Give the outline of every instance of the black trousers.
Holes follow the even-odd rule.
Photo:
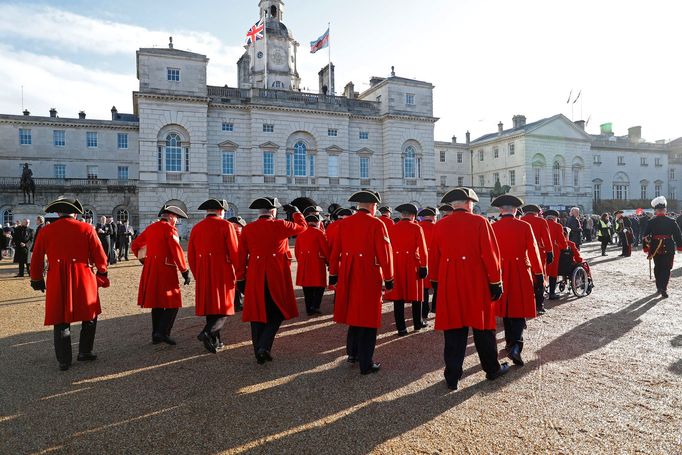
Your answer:
[[[426,320],[430,311],[429,300],[430,295],[429,293],[429,289],[424,288],[424,291],[422,305],[421,309],[422,315],[422,320]],[[435,297],[434,299],[434,304],[435,302]],[[433,311],[435,312],[435,308]]]
[[[129,246],[129,241],[121,240],[120,239],[119,244],[120,246],[118,256],[119,261],[123,258],[127,261],[128,260]]]
[[[377,329],[363,327],[349,326],[347,336],[347,356],[354,357],[358,360],[361,372],[367,372],[371,369],[373,362],[373,356],[376,344],[377,334]]]
[[[601,251],[602,255],[605,255],[606,254],[606,250],[609,243],[609,238],[605,236],[604,235],[601,239]]]
[[[631,245],[627,236],[625,233],[620,233],[619,236],[622,248],[622,252],[621,254],[626,257],[632,256],[631,255]]]
[[[554,295],[556,294],[557,278],[558,277],[549,277],[549,292],[550,296]]]
[[[70,323],[55,324],[53,328],[55,355],[60,364],[72,364],[72,349],[71,342]],[[83,321],[81,324],[81,329],[79,341],[79,353],[85,354],[93,352],[94,342],[96,331],[97,319],[96,319],[89,321]]]
[[[304,300],[306,308],[307,313],[310,314],[319,309],[321,305],[324,294],[325,287],[303,287]]]
[[[276,334],[284,320],[283,315],[272,298],[266,282],[264,291],[267,323],[255,322],[251,322],[252,342],[255,354],[266,352],[270,352],[272,348]]]
[[[241,298],[242,300],[242,294],[238,291],[240,290],[235,289],[234,306],[236,312],[242,311],[243,309],[242,303]]]
[[[203,330],[205,332],[219,340],[220,338],[220,332],[225,324],[228,316],[222,315],[206,315],[206,323]]]
[[[585,232],[585,238],[586,242],[591,242],[592,240],[592,230],[588,229],[586,229]]]
[[[463,372],[462,366],[465,356],[469,331],[469,327],[463,327],[444,331],[445,346],[444,347],[444,358],[446,367],[445,372],[445,379],[449,385],[456,385],[461,377]],[[500,364],[497,359],[498,355],[496,341],[495,330],[481,330],[473,329],[473,338],[482,368],[488,374],[494,374],[498,372],[500,368]]]
[[[667,291],[668,284],[669,282],[674,261],[674,254],[666,254],[664,255],[658,255],[653,258],[654,264],[654,273],[657,289],[660,290]]]
[[[27,266],[28,264],[24,262],[19,262],[18,267],[19,265],[19,269],[18,274],[23,276],[24,275],[27,268],[28,268]]]
[[[535,283],[534,286],[534,291],[536,306],[538,308],[542,307],[544,302],[544,283]],[[555,259],[558,260],[558,258]]]
[[[167,309],[163,308],[153,308],[151,312],[152,320],[152,337],[169,336],[173,327],[178,312],[178,308],[171,308]]]
[[[401,300],[397,301],[394,301],[394,313],[396,328],[399,332],[406,331],[406,325],[405,316],[404,312],[405,302]],[[417,301],[412,301],[412,311],[413,325],[415,329],[421,328],[422,324],[422,311],[421,302]]]
[[[510,348],[517,343],[522,351],[523,345],[523,332],[526,327],[526,320],[523,318],[503,318],[504,331],[506,346]]]

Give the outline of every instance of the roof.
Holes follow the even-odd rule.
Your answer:
[[[493,139],[501,138],[502,137],[515,135],[519,133],[525,133],[545,123],[557,118],[562,114],[557,114],[557,115],[539,120],[534,122],[528,123],[520,127],[503,130],[501,134],[497,132],[484,135],[476,139],[471,142],[473,144],[479,142],[484,142]]]
[[[62,124],[70,124],[86,126],[124,126],[129,127],[138,125],[139,121],[137,117],[131,114],[117,114],[123,118],[116,120],[85,119],[75,118],[51,117],[23,115],[0,114],[0,120],[4,120],[22,122]]]
[[[157,48],[140,48],[137,52],[138,54],[142,53],[147,54],[162,55],[172,57],[192,58],[193,59],[208,60],[207,56],[202,54],[177,49],[173,48],[159,47]]]

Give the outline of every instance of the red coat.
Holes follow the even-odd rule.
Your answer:
[[[352,216],[343,220],[332,248],[329,267],[330,275],[338,276],[334,309],[334,320],[339,323],[358,327],[377,328],[381,327],[382,291],[382,280],[393,279],[393,263],[391,245],[385,225],[379,220],[365,211],[361,210]]]
[[[326,267],[328,263],[329,251],[326,235],[321,229],[309,227],[306,231],[297,237],[295,245],[295,255],[298,263],[296,285],[304,287],[326,287],[327,283],[327,276]]]
[[[529,213],[520,218],[531,225],[537,244],[543,269],[546,269],[546,253],[552,251],[553,251],[552,243],[552,239],[549,231],[549,227],[547,221],[534,213]]]
[[[390,234],[394,268],[394,288],[385,295],[386,300],[399,300],[411,302],[423,300],[423,281],[418,275],[420,267],[428,267],[428,256],[423,230],[417,223],[407,220],[402,220],[391,228]]]
[[[395,224],[393,220],[390,216],[386,216],[382,214],[378,218],[385,226],[390,237],[392,228]]]
[[[423,220],[418,223],[422,228],[424,234],[425,240],[429,254],[430,252],[431,243],[436,222],[435,220]],[[429,273],[423,283],[424,289],[431,289],[431,273]]]
[[[568,246],[571,250],[573,259],[573,262],[579,264],[585,261],[584,260],[581,256],[580,253],[575,243],[571,241],[567,241]]]
[[[326,236],[328,244],[329,251],[331,251],[334,242],[338,232],[339,227],[343,219],[341,219],[333,222],[328,225],[326,229]]]
[[[139,285],[138,298],[138,305],[144,308],[180,308],[182,304],[180,286],[178,278],[178,271],[183,272],[188,270],[183,250],[179,242],[178,230],[167,221],[161,220],[150,225],[131,243],[131,251],[140,259],[141,254],[140,250],[146,247],[144,255],[144,263]]]
[[[300,213],[294,213],[293,222],[274,219],[268,216],[262,217],[244,227],[239,246],[239,261],[236,269],[238,281],[246,280],[246,287],[242,320],[246,322],[267,322],[265,295],[264,291],[267,277],[267,285],[272,298],[286,320],[299,316],[298,312],[290,268],[291,258],[288,242],[289,237],[299,235],[308,229],[304,216]]]
[[[214,215],[210,215],[194,226],[191,232],[188,247],[188,260],[191,271],[196,281],[195,304],[195,311],[197,316],[215,315],[234,315],[235,277],[234,265],[238,263],[238,241],[236,231],[232,223]]]
[[[555,221],[551,220],[547,220],[553,247],[554,260],[551,264],[547,265],[547,275],[551,277],[557,277],[559,268],[559,259],[561,251],[567,249],[568,245],[564,235],[562,225]]]
[[[101,312],[96,279],[91,267],[93,265],[101,272],[107,272],[107,257],[92,225],[78,221],[70,217],[65,217],[43,227],[34,247],[30,270],[31,279],[37,281],[43,279],[44,267],[44,258],[46,254],[48,266],[46,285],[46,300],[44,325],[52,325],[94,320]]]
[[[502,261],[502,270],[503,292],[502,297],[496,302],[497,316],[513,318],[534,318],[536,314],[536,306],[534,292],[534,275],[543,274],[543,270],[534,236],[530,225],[526,222],[516,219],[512,216],[504,216],[492,225],[498,244]]]
[[[429,269],[433,280],[438,282],[438,301],[435,326],[436,330],[447,330],[465,327],[492,330],[496,328],[494,306],[491,301],[489,284],[501,282],[501,265],[499,249],[493,230],[488,220],[481,216],[472,214],[462,210],[455,210],[451,215],[436,223],[429,255]]]

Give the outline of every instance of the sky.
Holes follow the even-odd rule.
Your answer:
[[[298,66],[303,88],[317,89],[317,71],[327,63],[327,51],[310,54],[308,43],[322,34],[331,21],[331,56],[336,68],[336,91],[352,80],[359,92],[369,87],[370,76],[388,76],[393,65],[397,75],[434,83],[434,115],[441,119],[436,123],[435,140],[449,141],[454,134],[461,143],[468,129],[474,138],[497,130],[498,121],[510,128],[514,114],[524,114],[529,122],[560,113],[574,120],[588,120],[587,131],[596,135],[602,123],[612,122],[615,135],[626,135],[628,126],[642,126],[642,136],[649,141],[682,137],[682,93],[679,57],[680,37],[678,20],[682,15],[682,2],[651,0],[563,0],[422,0],[286,0],[283,21],[301,45]],[[244,51],[245,32],[258,18],[258,0],[175,0],[155,1],[127,0],[0,1],[0,113],[19,114],[24,106],[35,115],[47,115],[52,106],[64,117],[75,117],[81,109],[91,118],[107,119],[114,104],[120,112],[132,112],[132,91],[136,90],[135,51],[142,47],[165,47],[171,35],[176,48],[205,54],[209,57],[208,84],[237,86],[236,61]]]

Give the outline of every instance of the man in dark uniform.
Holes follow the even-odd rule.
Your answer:
[[[24,272],[29,260],[29,252],[31,248],[31,243],[33,240],[33,230],[29,227],[30,221],[26,219],[21,221],[21,225],[15,228],[13,238],[15,250],[14,259],[14,263],[18,264],[19,268],[18,274],[14,277],[24,277]]]
[[[633,241],[632,246],[634,247],[638,247],[641,239],[640,237],[641,235],[640,227],[638,219],[636,215],[635,215],[630,218],[631,225],[632,227]]]
[[[622,253],[618,256],[625,257],[630,257],[632,249],[632,225],[630,219],[624,216],[622,210],[617,210],[614,214],[616,221],[616,231],[619,236]]]
[[[108,260],[108,264],[111,264],[110,251],[110,245],[111,227],[107,222],[107,218],[104,216],[100,216],[100,222],[96,226],[96,232],[103,248],[107,256]]]
[[[657,290],[663,298],[668,298],[667,287],[669,282],[674,260],[675,250],[682,253],[682,233],[679,227],[675,221],[667,216],[667,202],[664,196],[660,196],[652,200],[651,204],[655,211],[655,216],[648,222],[646,230],[642,234],[644,250],[648,255],[648,259],[654,261],[654,273],[656,281]]]

